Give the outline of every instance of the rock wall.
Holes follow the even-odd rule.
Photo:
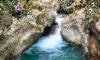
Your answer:
[[[0,39],[2,38],[2,39],[3,40],[0,40],[0,55],[0,60],[15,60],[19,55],[20,57],[20,54],[32,44],[38,39],[43,31],[43,30],[47,24],[48,25],[51,24],[52,20],[53,22],[55,18],[54,19],[55,14],[51,14],[53,13],[52,10],[48,10],[47,8],[47,10],[43,9],[42,11],[37,10],[39,9],[34,9],[34,10],[31,14],[27,14],[27,16],[23,16],[19,19],[16,18],[10,15],[9,15],[11,19],[10,18],[10,21],[8,16],[5,12],[4,14],[6,14],[1,18],[4,19],[5,19],[4,25],[6,26],[7,23],[7,27],[3,30],[5,31],[0,31],[4,34],[0,35],[0,37]],[[10,24],[9,22],[9,25],[8,24],[8,22],[5,21],[9,20]],[[3,37],[4,38],[1,37],[2,35]]]
[[[62,22],[62,34],[64,38],[68,41],[73,42],[73,43],[81,45],[85,48],[86,52],[88,52],[87,48],[88,44],[87,38],[88,40],[88,36],[84,31],[84,22],[83,24],[85,17],[85,12],[84,14],[85,10],[83,7],[83,9],[77,10],[73,13],[67,16],[65,16],[64,20]]]
[[[62,22],[62,34],[63,36],[66,40],[75,44],[81,45],[83,48],[84,53],[89,55],[86,57],[90,57],[86,59],[88,60],[92,59],[90,60],[99,60],[100,58],[100,46],[99,48],[100,44],[100,31],[99,27],[100,29],[99,25],[100,27],[100,21],[98,20],[100,20],[97,16],[95,19],[90,19],[89,22],[91,23],[88,23],[90,25],[85,25],[86,23],[84,22],[86,17],[87,16],[85,12],[86,12],[84,8],[77,10],[73,13],[68,15],[65,15],[64,20]],[[85,27],[89,27],[88,28],[86,31]],[[92,20],[92,24],[91,22]]]
[[[99,28],[100,24],[99,26],[100,22],[98,18],[96,22],[95,20],[90,23],[90,26],[93,26],[91,27],[89,27],[89,32],[90,30],[89,35],[89,50],[91,58],[91,60],[99,60],[100,58],[100,46],[99,48],[100,44],[100,32]]]

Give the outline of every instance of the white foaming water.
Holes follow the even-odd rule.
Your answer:
[[[63,20],[62,16],[57,16],[56,18],[56,22],[57,22],[60,27],[61,25],[61,21]],[[60,28],[61,30],[61,27]]]
[[[40,50],[45,51],[53,50],[59,48],[63,47],[64,45],[65,47],[65,43],[62,38],[60,33],[61,31],[61,23],[62,17],[57,16],[55,21],[56,21],[58,25],[56,25],[55,29],[54,34],[51,34],[48,36],[40,38],[38,42],[36,44],[32,45],[33,46],[25,52],[28,53],[33,49],[33,47],[38,47]]]

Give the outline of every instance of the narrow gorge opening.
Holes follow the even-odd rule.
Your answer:
[[[68,42],[65,42],[63,39],[61,35],[61,20],[62,20],[64,19],[60,16],[57,16],[55,22],[52,23],[51,26],[47,26],[45,29],[44,33],[43,33],[41,38],[39,38],[39,40],[30,47],[28,48],[30,49],[28,49],[22,53],[21,57],[20,55],[20,60],[85,60],[84,55],[82,52],[83,51],[79,48],[74,46]]]

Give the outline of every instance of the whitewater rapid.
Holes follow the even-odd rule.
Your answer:
[[[25,52],[30,52],[34,46],[35,47],[36,47],[40,49],[41,50],[46,51],[54,49],[60,48],[64,46],[65,46],[65,42],[63,40],[61,36],[61,21],[64,19],[60,16],[57,16],[55,22],[58,24],[56,25],[55,26],[55,30],[53,34],[49,34],[49,35],[45,37],[41,37],[36,44],[32,45],[32,47]]]

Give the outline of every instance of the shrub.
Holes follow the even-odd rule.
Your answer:
[[[47,12],[43,11],[41,13],[37,15],[37,19],[39,20],[45,17],[46,13]]]

